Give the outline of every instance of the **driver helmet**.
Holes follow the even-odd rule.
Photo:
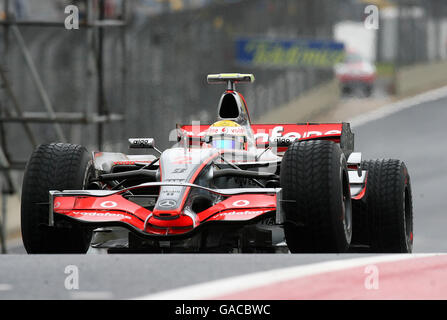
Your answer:
[[[234,150],[247,150],[247,133],[245,128],[233,121],[227,120],[223,120],[214,123],[209,127],[206,138],[207,143],[211,145],[212,147],[217,149]]]

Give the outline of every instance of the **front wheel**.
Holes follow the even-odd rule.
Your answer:
[[[21,221],[22,237],[25,248],[28,253],[84,253],[88,250],[92,234],[90,230],[84,229],[77,225],[65,222],[63,229],[48,227],[49,217],[48,209],[49,191],[54,190],[76,190],[83,189],[86,184],[91,163],[91,156],[85,148],[78,145],[62,143],[41,144],[33,153],[26,167],[22,187],[21,210]],[[58,221],[55,219],[56,226]]]
[[[331,141],[319,140],[295,142],[289,147],[284,156],[281,165],[280,181],[283,192],[283,206],[286,219],[284,229],[287,244],[291,252],[345,252],[349,248],[352,231],[352,219],[351,198],[346,159],[338,144]]]

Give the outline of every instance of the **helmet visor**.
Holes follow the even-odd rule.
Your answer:
[[[212,145],[214,148],[221,149],[235,149],[236,143],[234,140],[230,139],[218,139],[216,140],[212,140]]]

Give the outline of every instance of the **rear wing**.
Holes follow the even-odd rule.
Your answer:
[[[278,145],[278,152],[282,152],[288,149],[280,146],[286,146],[296,140],[304,140],[321,139],[330,140],[338,143],[347,157],[354,151],[354,134],[351,132],[350,123],[324,123],[320,124],[308,123],[300,123],[298,124],[252,124],[251,127],[255,136],[256,144],[259,148],[264,148],[270,144]],[[204,136],[210,125],[183,125],[178,127],[183,130],[185,135],[192,138]]]

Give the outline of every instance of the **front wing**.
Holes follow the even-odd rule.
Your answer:
[[[277,223],[282,223],[283,217],[280,207],[281,189],[277,188],[218,189],[211,189],[190,183],[173,183],[156,182],[152,183],[146,183],[126,189],[114,191],[102,190],[88,190],[50,191],[49,212],[49,226],[54,225],[55,217],[64,218],[93,227],[121,226],[137,233],[142,237],[148,238],[187,237],[204,226],[218,223],[245,224],[254,221],[267,214],[275,214]],[[224,200],[199,213],[194,213],[186,207],[180,215],[173,218],[157,216],[150,210],[129,200],[124,197],[125,192],[137,188],[164,185],[204,189],[222,196]]]

